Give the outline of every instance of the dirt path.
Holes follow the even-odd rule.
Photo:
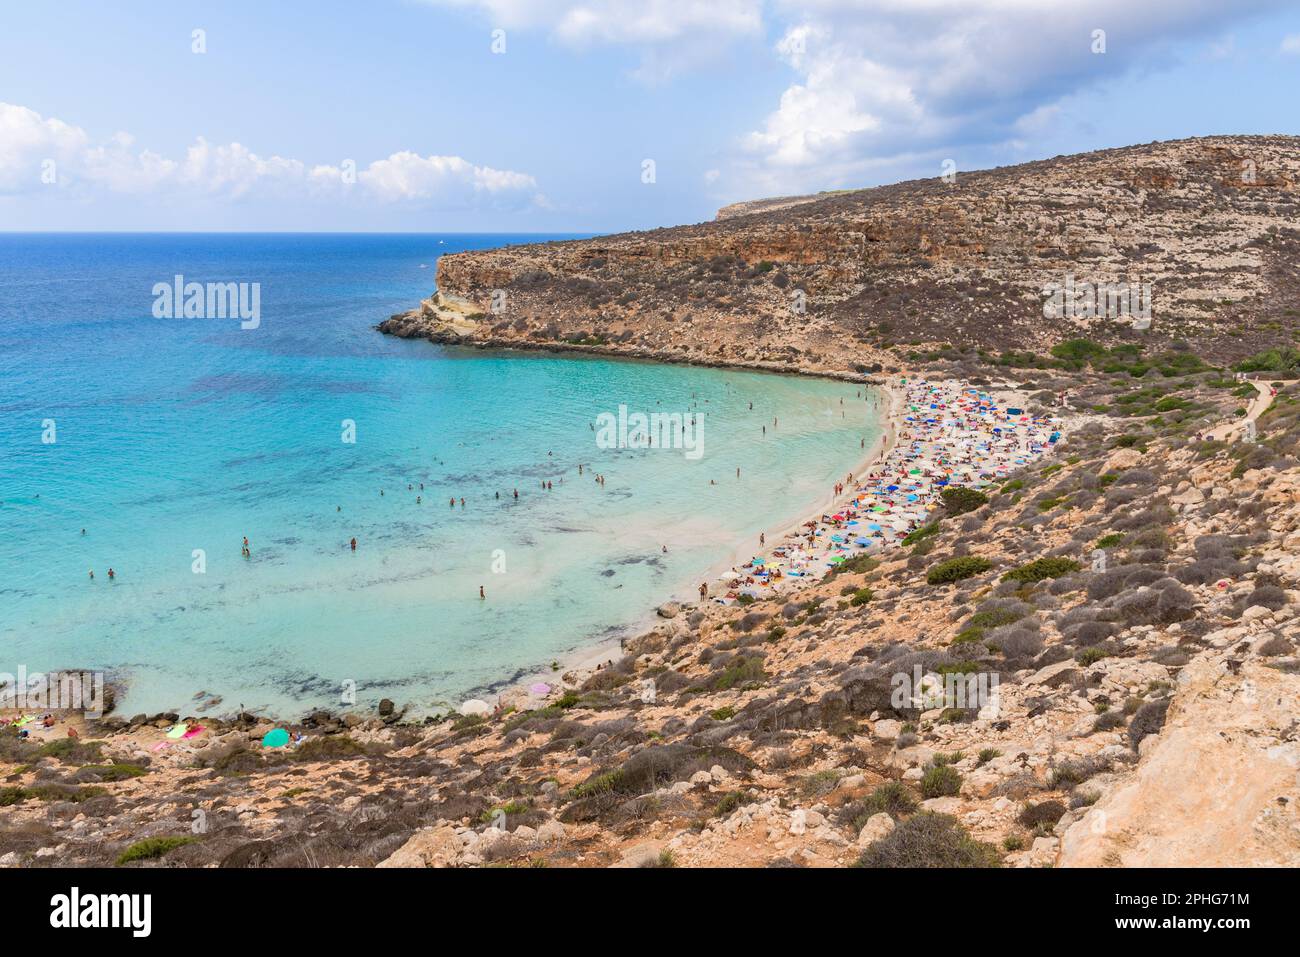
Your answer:
[[[1205,440],[1229,441],[1237,433],[1244,432],[1248,423],[1255,422],[1273,403],[1272,383],[1277,382],[1281,387],[1285,387],[1298,380],[1248,380],[1258,393],[1248,407],[1246,415],[1208,431],[1205,435]]]

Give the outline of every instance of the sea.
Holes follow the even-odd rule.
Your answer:
[[[490,234],[8,234],[0,234],[0,673],[101,670],[118,690],[118,713],[253,711],[289,721],[317,708],[368,712],[386,697],[415,716],[446,710],[520,680],[547,680],[568,663],[647,626],[662,601],[695,595],[700,581],[756,550],[759,538],[806,516],[861,459],[881,432],[881,398],[862,385],[822,379],[542,352],[464,349],[387,337],[374,326],[432,294],[439,255],[563,237]],[[682,416],[655,447],[639,447],[636,415]],[[245,314],[216,307],[243,283]],[[186,287],[203,293],[185,309]]]

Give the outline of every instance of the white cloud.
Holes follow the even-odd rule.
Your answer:
[[[549,29],[558,38],[573,44],[595,43],[640,44],[665,42],[699,32],[738,35],[758,33],[762,28],[762,0],[582,0],[576,3],[569,0],[425,0],[437,6],[481,9],[486,13],[493,27]]]
[[[762,0],[424,0],[435,6],[481,10],[494,28],[546,31],[563,44],[577,49],[605,44],[636,47],[641,53],[641,64],[632,74],[645,81],[659,81],[688,66],[716,57],[720,44],[736,38],[760,36],[764,28]]]
[[[301,161],[276,155],[261,156],[240,143],[214,144],[199,136],[181,159],[170,159],[148,149],[138,150],[131,135],[118,133],[95,145],[86,131],[20,106],[0,102],[0,193],[27,193],[54,188],[90,198],[99,193],[192,198],[206,196],[238,200],[253,196],[341,200],[352,194],[349,181],[355,183],[356,199],[369,202],[426,204],[448,208],[472,207],[481,204],[545,204],[532,175],[477,165],[457,156],[424,156],[404,150],[360,168],[323,164],[309,167]],[[52,183],[42,175],[52,160],[57,173]]]
[[[797,75],[760,126],[742,138],[739,164],[755,186],[780,192],[813,190],[860,183],[867,174],[905,155],[948,155],[964,144],[1009,143],[1050,126],[1060,100],[1092,84],[1138,68],[1154,68],[1171,62],[1173,41],[1204,35],[1217,36],[1252,12],[1282,5],[1285,0],[1244,0],[1231,7],[1214,0],[1170,0],[1156,4],[1101,0],[1082,5],[1074,0],[776,0],[775,10],[791,24],[775,49]],[[1093,53],[1093,30],[1106,32],[1106,53]]]
[[[1285,36],[1281,44],[1281,52],[1292,55],[1300,55],[1300,34],[1293,34]]]

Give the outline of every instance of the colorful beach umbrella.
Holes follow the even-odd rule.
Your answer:
[[[286,729],[276,728],[266,733],[261,741],[264,748],[274,748],[283,747],[288,744],[290,739],[289,734]]]

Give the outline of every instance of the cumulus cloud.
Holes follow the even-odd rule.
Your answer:
[[[180,159],[171,159],[147,149],[139,149],[130,135],[120,132],[97,144],[85,130],[16,105],[0,102],[0,193],[18,194],[53,188],[91,197],[101,192],[146,196],[215,197],[237,200],[255,196],[339,200],[354,198],[373,203],[409,203],[451,208],[472,208],[477,205],[518,206],[545,204],[534,178],[526,173],[475,165],[458,156],[424,156],[404,150],[360,168],[353,162],[309,166],[300,160],[273,155],[263,156],[238,143],[214,144],[199,136]]]
[[[1074,0],[776,0],[776,10],[789,24],[775,50],[797,75],[760,126],[742,139],[741,178],[777,191],[806,190],[853,184],[872,170],[906,154],[923,155],[967,144],[1009,143],[1052,122],[1059,101],[1095,82],[1169,62],[1174,41],[1219,33],[1246,14],[1281,6],[1284,0],[1244,0],[1230,7],[1215,0],[1172,0],[1157,4],[1102,0],[1082,5]]]
[[[435,6],[479,10],[495,29],[543,30],[568,47],[582,48],[600,45],[620,45],[638,48],[642,60],[633,74],[644,81],[662,81],[683,68],[716,56],[720,44],[735,38],[761,35],[764,29],[763,0],[572,0],[424,0]]]

